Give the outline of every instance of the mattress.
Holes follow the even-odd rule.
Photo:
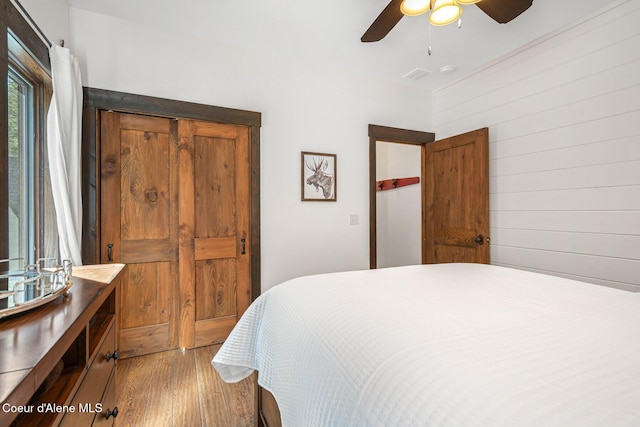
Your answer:
[[[476,264],[437,264],[315,275],[290,280],[265,292],[249,307],[211,363],[226,382],[236,382],[258,370],[258,383],[275,396],[285,426],[640,426],[640,294],[556,277],[496,266]]]

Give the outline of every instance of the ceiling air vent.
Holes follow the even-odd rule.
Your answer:
[[[402,76],[402,78],[407,78],[415,80],[419,80],[429,75],[433,74],[433,71],[423,69],[419,68],[414,69],[408,73]]]

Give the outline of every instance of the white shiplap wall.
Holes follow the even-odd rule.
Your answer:
[[[483,127],[489,126],[490,161],[491,263],[544,272],[630,290],[640,290],[640,24],[640,0],[619,0],[574,24],[534,42],[478,71],[434,92],[434,127],[438,139]]]

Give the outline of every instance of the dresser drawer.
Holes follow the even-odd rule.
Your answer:
[[[110,378],[104,395],[102,401],[102,412],[96,414],[93,427],[110,427],[114,425],[118,413],[118,409],[116,406],[115,379],[116,376],[114,371]]]
[[[115,332],[115,321],[107,333],[104,341],[97,351],[96,355],[75,396],[72,401],[71,405],[75,410],[75,412],[66,414],[61,424],[63,426],[89,426],[93,424],[94,417],[107,409],[102,400],[110,378],[115,370],[115,360],[111,357],[107,361],[107,354],[114,354],[116,345]]]

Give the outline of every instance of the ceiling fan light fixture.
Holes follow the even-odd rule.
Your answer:
[[[436,0],[432,12],[430,13],[429,20],[432,25],[437,26],[442,26],[450,24],[459,19],[462,13],[462,8],[457,4],[456,0]]]
[[[409,16],[415,16],[420,15],[428,11],[430,7],[431,0],[403,0],[400,6],[400,9],[403,14]]]
[[[458,3],[462,5],[468,5],[477,3],[482,0],[456,0],[457,2]]]

